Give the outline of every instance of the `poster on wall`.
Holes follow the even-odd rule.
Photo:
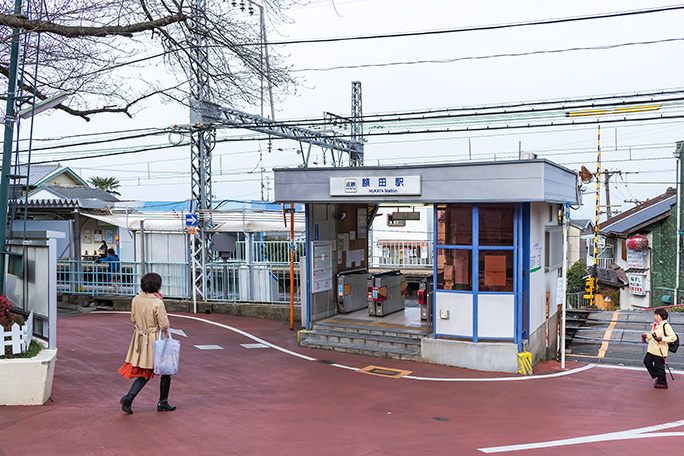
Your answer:
[[[645,284],[644,286],[645,280],[645,276],[641,274],[628,274],[629,282],[629,292],[634,295],[644,296],[646,293]]]
[[[360,239],[366,238],[367,228],[367,208],[357,208],[357,237]]]
[[[94,241],[97,242],[102,242],[103,239],[101,230],[96,230],[94,236]]]
[[[542,251],[540,242],[534,242],[531,247],[530,254],[530,273],[540,270],[542,265]]]
[[[311,246],[312,248],[312,293],[316,293],[331,290],[333,286],[332,271],[332,261],[333,241],[313,241]]]
[[[646,262],[646,251],[638,251],[627,249],[627,268],[643,269],[647,269]]]
[[[92,243],[92,234],[91,230],[84,230],[83,233],[83,242],[86,243]]]
[[[113,235],[113,231],[111,230],[105,230],[105,240],[108,245],[109,245],[113,244],[114,240]]]

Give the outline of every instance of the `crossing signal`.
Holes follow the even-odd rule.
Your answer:
[[[584,298],[587,299],[592,299],[594,294],[595,288],[595,278],[587,278],[585,284],[585,293]]]

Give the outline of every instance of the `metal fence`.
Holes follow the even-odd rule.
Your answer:
[[[433,265],[433,241],[372,241],[369,246],[369,251],[368,262],[370,267],[380,267],[407,266],[431,269]]]
[[[588,306],[591,304],[590,300],[584,298],[584,292],[580,292],[578,293],[568,293],[566,296],[566,300],[568,308],[573,309],[579,309],[584,306]]]
[[[207,300],[273,303],[290,303],[290,263],[256,263],[249,265],[243,262],[228,261],[221,263],[213,263],[206,266]],[[143,268],[141,262],[120,262],[120,272],[109,272],[109,263],[103,262],[65,260],[57,263],[57,292],[94,295],[115,295],[134,296],[139,292],[139,285],[143,272]],[[144,272],[157,272],[162,278],[162,294],[168,298],[190,299],[191,269],[187,263],[145,263]],[[299,264],[295,264],[294,279],[294,301],[299,304],[301,297],[301,281]]]

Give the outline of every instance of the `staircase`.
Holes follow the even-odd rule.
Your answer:
[[[312,331],[300,331],[299,346],[377,357],[419,361],[421,357],[421,340],[425,335],[424,331],[417,329],[408,329],[356,324],[324,320],[314,323]]]

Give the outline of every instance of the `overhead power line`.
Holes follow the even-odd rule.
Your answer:
[[[401,32],[397,33],[327,38],[320,38],[296,40],[278,41],[266,43],[272,45],[312,44],[323,43],[395,38],[450,34],[455,33],[498,30],[502,29],[555,24],[593,20],[624,17],[681,10],[684,10],[684,5],[673,5],[669,6],[598,14],[517,22],[456,28],[440,30],[407,32]],[[249,43],[242,46],[261,46],[265,43]]]

